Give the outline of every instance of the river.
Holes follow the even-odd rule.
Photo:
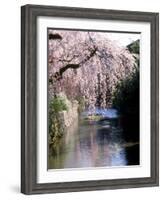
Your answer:
[[[115,109],[109,109],[105,110],[97,109],[94,114],[97,116],[91,119],[92,113],[87,112],[83,112],[70,128],[68,128],[67,133],[52,146],[49,150],[49,157],[48,168],[51,169],[77,168],[90,167],[99,167],[120,166],[135,165],[139,165],[139,142],[127,141],[126,140],[123,127],[121,121],[121,119]]]

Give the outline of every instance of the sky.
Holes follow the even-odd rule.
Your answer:
[[[134,41],[137,41],[135,40],[140,39],[140,34],[126,33],[106,33],[106,34],[110,40],[115,41],[121,46],[126,46]]]

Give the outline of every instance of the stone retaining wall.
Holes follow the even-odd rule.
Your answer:
[[[71,102],[69,102],[68,109],[67,111],[62,111],[58,113],[58,118],[60,126],[60,128],[64,131],[62,132],[66,132],[66,129],[72,125],[75,119],[76,121],[78,118],[78,106],[79,108],[78,102],[74,100],[71,104]]]

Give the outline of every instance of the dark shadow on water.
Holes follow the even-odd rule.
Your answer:
[[[140,139],[139,132],[140,132],[139,127],[139,118],[136,116],[127,116],[129,117],[124,116],[122,117],[121,118],[121,125],[123,129],[123,134],[126,141],[130,141],[131,143],[131,141],[135,142],[139,142],[139,137]]]
[[[139,123],[139,119],[138,115],[131,116],[130,114],[130,116],[126,116],[121,118],[121,123],[123,130],[123,136],[126,143],[132,143],[134,144],[130,146],[130,145],[125,148],[126,154],[126,159],[128,163],[128,165],[139,165],[140,163],[140,134]]]
[[[128,163],[128,165],[139,165],[140,163],[140,158],[139,154],[140,156],[139,144],[136,144],[130,147],[127,147],[125,148],[127,161]]]

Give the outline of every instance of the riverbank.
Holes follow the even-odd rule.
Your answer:
[[[57,103],[55,102],[54,101],[51,107],[52,114],[50,116],[51,121],[50,125],[49,144],[51,145],[55,143],[57,139],[62,137],[65,133],[66,135],[67,130],[74,122],[78,120],[78,109],[79,105],[77,101],[75,100],[72,101],[72,102],[68,100],[66,96],[63,94],[59,94],[56,99],[57,99]],[[58,110],[55,109],[57,108]]]

